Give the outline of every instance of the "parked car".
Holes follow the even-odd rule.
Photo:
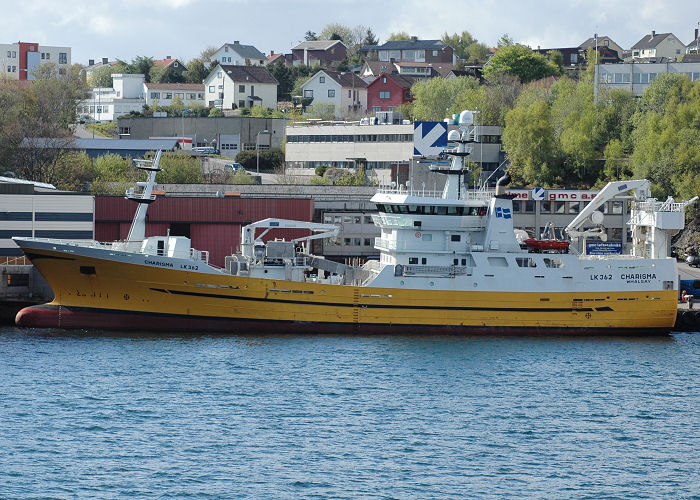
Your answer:
[[[193,152],[198,153],[203,155],[218,154],[219,152],[218,150],[212,147],[193,147],[192,150]]]
[[[241,172],[245,172],[245,168],[239,163],[235,162],[230,162],[232,163],[226,163],[224,166],[225,170],[235,173],[241,171]]]

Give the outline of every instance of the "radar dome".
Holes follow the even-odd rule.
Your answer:
[[[451,130],[448,135],[448,140],[454,142],[459,140],[460,138],[460,132],[457,130]]]

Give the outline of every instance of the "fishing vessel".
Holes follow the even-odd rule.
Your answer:
[[[153,192],[160,156],[137,165],[148,172],[148,180],[126,196],[139,204],[127,240],[108,244],[35,238],[13,238],[55,291],[53,302],[23,309],[16,317],[17,325],[30,327],[97,328],[233,333],[300,332],[526,334],[653,334],[670,332],[676,318],[678,275],[675,260],[668,255],[671,233],[683,228],[685,207],[692,202],[658,201],[650,196],[650,183],[644,179],[609,183],[565,229],[572,242],[601,236],[598,208],[612,197],[634,193],[629,223],[632,239],[629,255],[588,255],[575,251],[569,242],[548,241],[520,244],[513,226],[513,196],[507,192],[508,175],[499,179],[495,190],[466,188],[463,177],[474,134],[464,119],[459,128],[449,133],[451,164],[433,169],[448,177],[442,192],[409,189],[380,189],[372,199],[378,210],[372,219],[382,232],[375,242],[381,258],[355,268],[310,254],[311,240],[338,237],[338,226],[270,218],[242,227],[240,252],[227,257],[224,269],[209,263],[207,251],[193,249],[188,238],[181,236],[145,236],[146,210],[155,199]],[[307,229],[310,235],[290,241],[262,239],[280,228]]]

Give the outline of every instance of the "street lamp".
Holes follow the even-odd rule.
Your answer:
[[[259,173],[259,136],[262,132],[266,134],[270,132],[267,130],[261,130],[263,131],[259,131],[256,135],[256,159],[257,157],[256,164],[256,173]]]
[[[181,149],[184,149],[185,142],[184,131],[184,117],[190,110],[186,108],[182,110],[182,142]]]

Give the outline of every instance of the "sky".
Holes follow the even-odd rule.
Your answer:
[[[482,0],[478,2],[461,0],[121,0],[0,0],[3,21],[0,30],[0,43],[35,42],[41,45],[71,47],[73,63],[87,64],[89,59],[119,59],[130,61],[139,55],[158,59],[170,56],[179,58],[185,62],[199,55],[205,48],[239,40],[243,44],[252,45],[265,54],[287,52],[302,40],[307,31],[321,32],[328,23],[339,23],[353,28],[359,25],[370,27],[382,44],[394,32],[406,32],[421,39],[439,39],[445,31],[451,34],[467,31],[480,42],[494,47],[503,33],[508,33],[515,41],[532,47],[551,48],[577,46],[596,33],[609,36],[626,50],[652,31],[674,33],[685,44],[690,42],[700,19],[700,8],[697,0],[541,0]]]

